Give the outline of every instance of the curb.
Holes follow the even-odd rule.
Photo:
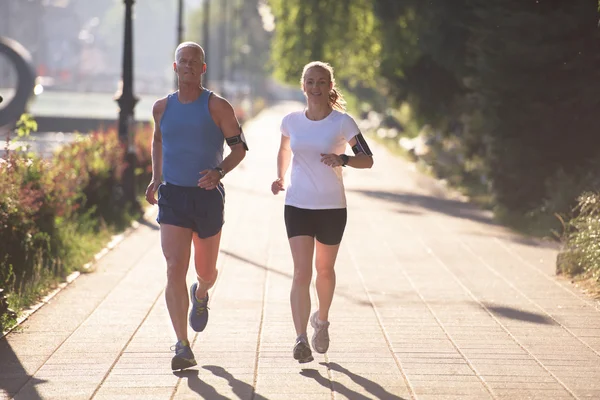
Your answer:
[[[0,335],[0,340],[17,328],[32,315],[46,304],[78,278],[82,273],[79,271],[75,271],[66,277],[65,281],[61,282],[58,286],[43,297],[37,303],[22,311],[15,325],[4,331]],[[91,271],[92,267],[101,259],[132,233],[137,230],[140,226],[139,220],[135,220],[121,233],[113,236],[109,243],[102,249],[94,255],[93,260],[83,265],[82,268],[85,272]],[[149,216],[154,212],[154,207],[148,207],[141,218],[141,220],[148,220]]]

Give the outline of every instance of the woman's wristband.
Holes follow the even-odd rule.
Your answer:
[[[349,156],[345,154],[340,154],[339,156],[342,160],[342,166],[344,167],[348,164],[349,158]]]

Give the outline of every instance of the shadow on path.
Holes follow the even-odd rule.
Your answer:
[[[524,321],[538,324],[551,325],[556,325],[555,321],[549,317],[542,314],[534,313],[529,312],[509,307],[504,306],[500,306],[483,303],[484,306],[493,313],[510,319]]]
[[[326,366],[330,369],[345,373],[348,376],[356,383],[360,385],[377,399],[394,400],[407,400],[387,392],[378,384],[365,378],[359,376],[334,363],[319,363],[322,365]],[[357,392],[336,381],[333,381],[321,375],[319,371],[312,369],[304,369],[299,373],[304,376],[312,378],[324,387],[338,393],[348,399],[359,400],[371,399],[371,398]]]
[[[144,218],[140,218],[138,221],[140,225],[142,225],[150,228],[157,231],[160,229],[158,225],[155,223],[148,220]]]
[[[210,365],[206,365],[208,366],[203,366],[204,369],[208,370],[217,376],[227,380],[234,393],[238,398],[242,399],[263,400],[267,400],[267,398],[255,392],[255,388],[251,385],[247,383],[237,379],[230,373],[222,367]]]
[[[291,279],[289,280],[293,279],[293,275],[291,274],[278,271],[244,257],[238,255],[227,250],[221,249],[220,252],[226,255],[259,268],[273,273]],[[352,296],[338,289],[337,288],[336,293],[357,304],[364,306],[371,306],[371,303],[369,301],[357,299],[355,296]]]
[[[329,369],[346,375],[352,379],[355,383],[361,386],[370,393],[378,399],[403,400],[403,398],[388,392],[379,384],[354,373],[336,363],[332,362],[327,363],[321,362],[320,364],[325,366]]]
[[[201,398],[215,400],[229,400],[229,398],[218,393],[215,388],[208,384],[202,381],[198,376],[199,372],[198,370],[188,369],[190,370],[177,371],[173,373],[180,378],[186,378],[188,386],[192,391],[198,394]]]
[[[321,375],[319,371],[312,369],[304,369],[299,373],[303,376],[311,378],[318,382],[322,386],[338,393],[348,399],[359,400],[371,400],[370,398],[363,395],[350,389],[343,385],[337,382],[333,382],[329,379]]]
[[[419,207],[458,218],[464,218],[490,225],[497,225],[488,214],[490,212],[483,211],[473,204],[456,200],[440,198],[412,193],[401,193],[371,190],[364,190],[348,189],[348,191],[354,192],[362,195],[395,203],[399,203]],[[408,212],[404,210],[399,212],[404,213]]]
[[[0,398],[5,398],[2,396],[7,396],[7,398],[11,398],[24,388],[21,394],[24,398],[32,400],[41,400],[42,398],[35,388],[35,385],[48,381],[42,380],[35,378],[28,374],[18,357],[15,353],[5,337],[0,340]]]
[[[461,219],[467,219],[491,226],[504,227],[493,219],[491,212],[482,209],[472,203],[432,196],[410,193],[403,193],[372,190],[368,190],[346,189],[349,191],[373,198],[379,199],[393,203],[398,203],[413,206]],[[523,245],[548,248],[555,248],[556,244],[554,240],[546,240],[539,238],[532,238],[514,231],[511,236],[501,235],[506,239]],[[402,214],[419,214],[418,211],[412,210],[400,209],[395,211]],[[497,237],[498,233],[491,236]]]

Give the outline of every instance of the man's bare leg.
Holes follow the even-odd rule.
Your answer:
[[[196,299],[203,299],[206,295],[209,289],[213,286],[216,281],[218,273],[216,266],[219,250],[221,234],[221,231],[215,235],[204,239],[199,238],[196,233],[193,234],[194,254],[194,259],[197,278],[199,283],[196,292]]]
[[[189,303],[187,292],[186,276],[189,264],[191,249],[192,233],[191,229],[165,224],[160,225],[162,251],[163,250],[167,265],[167,284],[165,292],[165,296],[168,310],[178,341],[188,341],[187,328],[187,314]]]

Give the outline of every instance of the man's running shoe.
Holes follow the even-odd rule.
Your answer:
[[[208,320],[208,308],[207,306],[209,298],[208,293],[206,295],[202,300],[197,300],[195,293],[196,293],[198,282],[196,282],[190,286],[190,296],[192,307],[189,316],[189,323],[192,329],[196,332],[202,332],[205,328],[207,324]]]
[[[185,341],[178,341],[175,346],[171,348],[176,353],[172,360],[171,364],[172,370],[180,370],[195,366],[197,365],[194,355],[190,347],[189,342]]]

